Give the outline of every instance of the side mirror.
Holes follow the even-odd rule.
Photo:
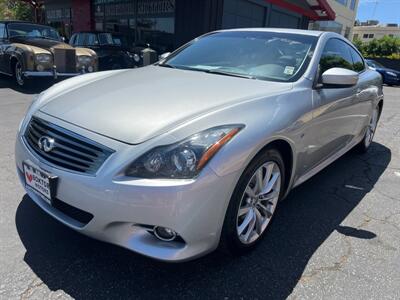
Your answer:
[[[324,86],[341,87],[348,87],[353,86],[357,84],[359,78],[359,74],[353,71],[347,69],[341,68],[332,68],[325,71],[322,75],[322,83]]]
[[[159,56],[159,60],[163,60],[167,58],[171,53],[172,52],[168,52],[164,53]]]
[[[66,38],[64,36],[60,36],[60,41],[65,43],[66,42]]]

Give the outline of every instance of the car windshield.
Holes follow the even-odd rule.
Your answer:
[[[369,66],[375,68],[386,68],[383,65],[373,60],[366,60],[366,61],[368,65]]]
[[[172,54],[167,60],[159,64],[161,66],[213,73],[222,75],[244,77],[254,79],[289,82],[297,80],[304,72],[308,64],[311,57],[317,41],[317,37],[305,35],[270,32],[252,31],[227,31],[223,32],[213,33],[197,39],[190,43],[185,47]]]
[[[36,24],[26,23],[9,23],[7,27],[8,28],[9,36],[12,37],[17,37],[22,36],[20,37],[39,38],[46,38],[56,40],[60,40],[60,37],[57,31],[51,27]]]

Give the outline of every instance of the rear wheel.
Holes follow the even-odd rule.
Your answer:
[[[284,190],[285,172],[283,160],[279,152],[274,149],[268,149],[253,160],[243,173],[235,189],[227,211],[222,232],[221,241],[221,247],[235,253],[242,253],[252,249],[260,241],[271,222],[276,210],[279,201],[283,196]]]
[[[379,119],[380,114],[380,110],[378,105],[373,111],[368,125],[366,129],[366,132],[363,139],[357,146],[357,150],[359,150],[359,152],[363,153],[367,152],[373,140],[374,134],[375,134]]]

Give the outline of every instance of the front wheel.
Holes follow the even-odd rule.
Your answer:
[[[254,159],[246,169],[239,180],[233,194],[225,217],[220,244],[221,248],[229,250],[229,252],[239,254],[252,249],[261,239],[269,226],[274,215],[279,201],[283,196],[284,192],[285,172],[285,168],[283,160],[279,152],[274,149],[268,149]]]
[[[23,68],[21,63],[19,62],[21,61],[17,61],[14,66],[14,77],[16,84],[20,87],[26,87],[27,83],[27,79],[23,74]]]
[[[368,150],[373,140],[373,138],[375,134],[379,119],[380,111],[379,106],[377,106],[373,111],[368,125],[366,129],[366,132],[362,141],[356,146],[358,151],[362,153],[366,153]]]

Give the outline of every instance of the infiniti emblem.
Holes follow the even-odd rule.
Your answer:
[[[38,147],[45,152],[49,152],[53,150],[54,148],[55,141],[54,139],[47,136],[43,136],[39,138],[38,143]]]

